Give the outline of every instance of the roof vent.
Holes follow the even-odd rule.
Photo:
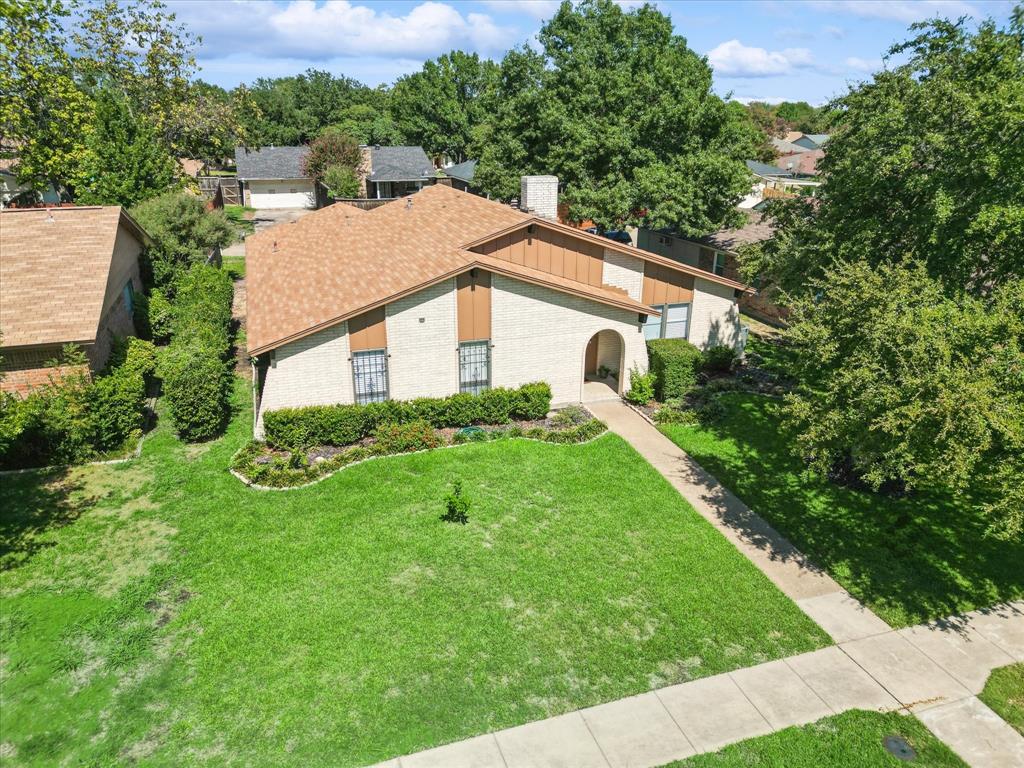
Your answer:
[[[405,206],[406,210],[411,210],[413,206],[413,201],[411,196],[407,198]]]
[[[54,218],[52,213],[52,209],[48,208],[47,209],[47,215],[46,222],[49,223],[53,223],[55,222],[55,218]]]
[[[278,248],[278,245],[276,240],[274,240],[272,246],[272,252],[277,252]]]

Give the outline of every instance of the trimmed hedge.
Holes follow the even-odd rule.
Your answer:
[[[702,369],[707,372],[724,373],[730,372],[737,357],[735,349],[731,347],[722,345],[707,348],[702,354]]]
[[[100,377],[91,378],[86,370],[86,358],[78,349],[64,348],[61,363],[77,368],[34,390],[23,398],[7,394],[0,395],[0,468],[7,469],[78,463],[123,448],[129,441],[139,436],[144,423],[145,377],[152,373],[151,359],[152,345],[133,339],[117,342],[111,364]]]
[[[661,402],[684,398],[697,383],[697,375],[702,363],[701,351],[684,339],[652,339],[647,342],[650,372],[654,377],[655,398]]]
[[[197,263],[181,275],[176,284],[176,297],[173,309],[172,341],[164,357],[161,368],[165,396],[170,406],[171,417],[178,435],[188,441],[204,440],[217,435],[225,426],[228,420],[231,379],[229,364],[231,349],[230,329],[233,288],[230,275],[222,269]]]
[[[478,395],[462,393],[445,398],[420,398],[409,401],[388,401],[363,405],[348,404],[281,409],[267,412],[263,418],[266,441],[275,447],[291,450],[322,445],[342,446],[352,444],[370,435],[382,424],[403,424],[420,420],[435,428],[459,428],[475,424],[505,424],[512,420],[535,420],[544,418],[550,409],[551,391],[547,383],[531,383],[514,390],[499,388],[487,390]]]

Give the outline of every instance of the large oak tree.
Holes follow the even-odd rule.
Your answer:
[[[744,160],[755,155],[760,138],[754,124],[712,92],[712,73],[706,61],[688,47],[685,39],[673,33],[671,19],[649,5],[627,12],[610,0],[586,0],[575,6],[566,1],[539,32],[540,53],[528,47],[511,51],[503,60],[497,85],[487,97],[487,123],[480,128],[478,143],[483,149],[477,174],[481,185],[491,194],[505,199],[517,195],[520,174],[555,174],[562,180],[571,217],[590,220],[607,229],[630,222],[675,229],[696,236],[740,220],[734,205],[751,186]]]

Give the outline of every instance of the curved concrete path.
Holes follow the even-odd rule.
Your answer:
[[[646,458],[695,509],[711,523],[838,643],[820,650],[666,688],[379,763],[377,768],[649,768],[851,709],[912,711],[973,768],[1021,768],[1024,764],[1024,739],[976,698],[992,669],[1024,659],[1024,601],[897,631],[869,611],[646,420],[619,401],[591,402],[586,406]]]

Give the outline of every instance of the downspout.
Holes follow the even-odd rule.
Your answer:
[[[256,362],[254,357],[250,357],[250,362],[252,378],[253,417],[252,429],[252,433],[254,440],[256,436],[256,429],[258,417],[258,399],[257,395],[258,389],[258,377]]]

